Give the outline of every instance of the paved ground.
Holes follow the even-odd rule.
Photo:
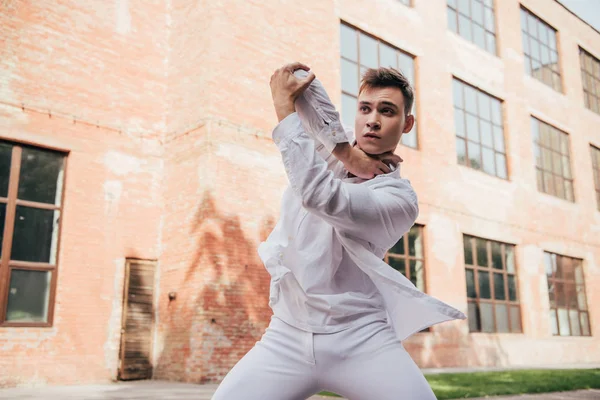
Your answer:
[[[99,385],[52,387],[34,389],[0,389],[0,399],[23,400],[95,400],[99,399],[108,400],[209,400],[217,385],[202,385],[155,381],[140,381],[138,382],[121,382],[113,384]],[[486,398],[488,400],[574,400],[600,400],[600,390],[586,391],[568,392],[527,396]],[[331,397],[312,396],[309,400],[335,399]]]

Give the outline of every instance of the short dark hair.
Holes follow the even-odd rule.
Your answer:
[[[408,79],[399,71],[393,68],[379,67],[381,68],[371,68],[366,70],[363,75],[360,87],[359,93],[362,93],[365,89],[394,87],[400,89],[404,97],[404,111],[406,115],[410,114],[414,100],[414,91]]]

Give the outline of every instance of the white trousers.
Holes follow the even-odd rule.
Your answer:
[[[216,400],[303,400],[323,390],[335,392],[351,400],[436,400],[435,396],[424,376],[396,337],[392,327],[386,321],[375,321],[332,334],[316,334],[303,331],[289,325],[274,316],[261,340],[242,358],[226,376],[211,399]]]

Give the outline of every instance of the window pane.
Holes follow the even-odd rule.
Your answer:
[[[587,310],[587,305],[585,291],[585,287],[581,285],[577,285],[577,308],[580,310]]]
[[[342,90],[348,93],[353,95],[358,96],[359,82],[358,68],[357,64],[341,59],[341,70],[342,86]]]
[[[582,335],[586,336],[590,336],[590,331],[589,318],[587,313],[583,312],[581,313],[580,314],[580,319],[581,329]]]
[[[516,333],[518,333],[522,332],[521,320],[520,307],[518,306],[511,306],[510,309],[511,332]]]
[[[507,276],[508,282],[509,300],[512,301],[517,301],[517,291],[515,277],[514,275],[509,275]]]
[[[515,264],[514,247],[511,245],[505,245],[505,263],[506,269],[508,273],[515,273]]]
[[[459,12],[468,16],[470,15],[470,8],[469,6],[470,0],[458,0],[458,10]]]
[[[571,334],[574,336],[580,336],[581,332],[579,323],[579,312],[576,310],[571,310],[569,311],[569,315],[571,330]]]
[[[552,277],[556,268],[555,263],[550,253],[544,252],[544,262],[546,274],[548,278]]]
[[[425,283],[423,263],[421,260],[410,260],[410,280],[419,290],[424,291],[425,287],[424,281]]]
[[[558,322],[556,314],[556,310],[552,310],[552,308],[549,313],[550,320],[550,324],[551,330],[552,335],[558,335],[559,332],[558,327]]]
[[[401,141],[402,145],[407,146],[414,148],[417,148],[417,137],[415,131],[416,123],[415,121],[415,125],[414,125],[412,130],[407,134],[403,134],[401,138]]]
[[[6,320],[12,322],[47,322],[48,304],[51,279],[51,272],[47,271],[36,271],[12,269],[10,275],[10,286],[8,296],[8,300]]]
[[[477,258],[477,264],[480,266],[484,266],[484,267],[488,266],[487,247],[487,241],[478,238],[477,240],[476,238]]]
[[[471,18],[479,24],[482,25],[484,24],[483,9],[483,5],[480,3],[476,1],[472,1],[471,4]]]
[[[507,304],[495,304],[496,318],[496,332],[503,333],[507,333],[511,331],[509,329],[508,316]]]
[[[564,190],[563,179],[559,176],[555,176],[554,178],[554,182],[555,192],[556,196],[560,198],[565,198],[565,194]]]
[[[469,41],[472,41],[471,23],[469,19],[468,18],[464,16],[459,14],[459,34]]]
[[[583,272],[582,267],[580,262],[577,262],[575,265],[575,272],[574,270],[575,276],[575,283],[578,284],[583,284]]]
[[[492,121],[495,125],[502,126],[502,112],[501,103],[499,100],[495,99],[491,99],[492,111]]]
[[[477,332],[481,331],[481,329],[479,309],[478,305],[475,303],[469,302],[468,305],[468,313],[469,331],[472,332]]]
[[[491,123],[483,120],[479,120],[480,129],[481,143],[486,146],[491,147],[489,148],[493,147],[493,140],[492,136],[493,136]]]
[[[455,127],[457,136],[461,137],[465,137],[466,135],[465,122],[465,113],[461,110],[456,108],[454,109],[454,113]]]
[[[421,231],[420,227],[412,227],[409,233],[409,255],[414,256],[421,258],[423,257],[423,247],[422,242]]]
[[[59,205],[62,191],[64,156],[55,152],[24,147],[22,151],[21,169],[19,179],[18,198],[22,200],[26,200]]]
[[[486,47],[487,51],[493,54],[496,54],[496,40],[494,34],[492,34],[488,32],[486,32]]]
[[[551,32],[549,35],[548,40],[549,46],[551,49],[556,51],[557,50],[556,41],[556,34],[555,32]]]
[[[489,273],[487,272],[478,271],[479,287],[479,297],[485,299],[489,299],[491,298],[491,294],[489,278]]]
[[[566,156],[562,156],[562,162],[561,160],[562,169],[562,173],[564,177],[568,178],[572,178],[571,174],[569,158]]]
[[[457,15],[455,11],[450,8],[448,8],[447,13],[447,17],[448,29],[449,29],[453,32],[457,33],[458,32],[457,21]]]
[[[476,298],[476,291],[474,277],[474,271],[471,269],[466,269],[465,272],[466,276],[467,296],[469,298]]]
[[[493,308],[492,304],[486,303],[480,303],[481,323],[482,327],[482,331],[490,333],[495,331],[494,326],[494,319]]]
[[[355,124],[355,118],[357,107],[357,100],[355,97],[344,94],[342,94],[342,120],[343,124],[353,129]]]
[[[477,115],[477,93],[473,87],[466,85],[464,85],[465,93],[465,104],[466,110],[474,115]]]
[[[538,190],[543,192],[544,191],[543,180],[543,174],[540,169],[536,169],[537,186]]]
[[[499,153],[496,153],[496,174],[498,177],[506,179],[507,178],[506,159],[504,155]]]
[[[398,55],[398,61],[400,70],[406,77],[413,86],[415,82],[414,77],[414,59],[410,56],[406,54],[399,52]]]
[[[13,260],[50,263],[54,265],[56,258],[56,251],[58,236],[58,227],[59,211],[33,208],[21,206],[17,206],[16,211],[11,258]]]
[[[548,286],[549,304],[550,308],[555,308],[557,307],[556,296],[556,290],[555,283],[552,281],[548,280]]]
[[[499,273],[495,273],[493,274],[494,278],[494,298],[497,300],[504,300],[506,299],[505,290],[505,284],[504,275]]]
[[[481,158],[480,151],[481,149],[479,144],[471,142],[468,142],[468,154],[469,158],[470,166],[475,169],[481,169]]]
[[[0,197],[8,197],[8,189],[10,174],[10,169],[12,158],[12,146],[4,143],[0,143]]]
[[[398,59],[396,50],[391,47],[387,45],[382,43],[379,48],[380,56],[380,67],[390,67],[398,70]]]
[[[500,152],[504,152],[505,150],[504,137],[503,130],[501,126],[494,126],[493,128],[494,146],[495,150]]]
[[[491,121],[491,104],[490,97],[484,93],[480,92],[478,92],[479,116],[479,117],[484,119],[488,121]]]
[[[574,201],[573,185],[571,181],[564,181],[565,195],[566,200],[570,201]]]
[[[482,150],[483,170],[487,173],[491,175],[495,175],[495,168],[494,151],[488,148],[484,147]]]
[[[390,266],[406,276],[406,270],[405,259],[401,258],[399,258],[389,257],[389,264]]]
[[[454,79],[452,84],[453,88],[453,94],[454,106],[460,108],[464,108],[463,86],[465,86],[455,79]]]
[[[403,255],[405,254],[404,247],[404,235],[389,251],[389,252],[394,254]]]
[[[502,255],[502,247],[500,243],[498,242],[491,242],[492,262],[492,267],[498,269],[502,270],[503,268]]]
[[[470,237],[464,236],[463,238],[464,256],[465,260],[465,264],[470,265],[474,265],[473,260],[473,256],[472,247],[471,242],[472,244],[472,240]]]
[[[357,61],[357,54],[358,56],[357,47],[357,33],[354,29],[342,24],[340,29],[341,41],[341,55],[353,61]]]
[[[486,41],[484,28],[476,24],[472,24],[473,32],[473,38],[474,43],[479,47],[485,50],[486,46]]]
[[[467,130],[467,136],[469,140],[473,141],[478,143],[480,141],[479,136],[479,131],[478,120],[474,115],[470,114],[466,114]]]
[[[377,45],[377,41],[369,36],[360,33],[359,38],[360,64],[366,67],[373,68],[377,68],[378,66]]]
[[[540,52],[540,46],[538,41],[534,40],[533,39],[530,43],[531,51],[530,55],[533,60],[540,62],[541,57]],[[541,62],[538,66],[538,69],[541,65]]]
[[[484,11],[485,27],[485,28],[491,32],[495,32],[495,25],[493,9],[486,7]]]
[[[465,140],[458,138],[456,140],[456,145],[457,157],[458,163],[463,165],[466,164],[466,145]]]
[[[569,336],[571,333],[570,329],[569,322],[568,310],[565,308],[560,308],[557,310],[558,314],[559,330],[559,334],[562,336]]]
[[[523,54],[528,55],[530,54],[530,39],[528,35],[523,34],[522,37]],[[525,61],[527,64],[527,57],[525,57]]]

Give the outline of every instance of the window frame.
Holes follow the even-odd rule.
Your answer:
[[[2,143],[12,146],[11,162],[10,166],[7,197],[0,197],[0,203],[6,204],[6,211],[2,246],[2,256],[0,260],[0,328],[21,327],[47,328],[53,326],[57,285],[59,272],[61,242],[62,238],[62,225],[64,218],[64,208],[67,178],[69,152],[58,148],[0,138]],[[21,261],[10,259],[12,247],[17,206],[21,206],[47,210],[59,211],[57,228],[56,257],[53,263]],[[24,148],[53,152],[62,155],[63,159],[62,193],[60,195],[60,204],[56,205],[26,200],[21,200],[17,198],[20,179],[22,154]],[[16,270],[51,272],[51,278],[49,286],[47,316],[47,322],[14,322],[6,321],[11,271]]]
[[[401,272],[407,279],[411,280],[410,269],[410,261],[412,260],[421,261],[423,272],[423,286],[422,291],[426,294],[428,289],[427,282],[428,280],[426,274],[426,255],[425,230],[425,226],[420,224],[414,224],[409,231],[408,231],[397,241],[403,240],[405,254],[390,253],[393,248],[387,251],[384,257],[384,261],[389,265],[390,256],[393,259],[400,259],[405,261],[405,273]],[[410,232],[413,228],[417,228],[421,237],[423,254],[421,258],[415,256],[411,256],[409,250],[409,236]]]
[[[524,58],[524,65],[527,75],[542,83],[557,92],[563,94],[565,93],[565,87],[562,74],[560,48],[558,30],[544,20],[522,5],[520,7],[520,19],[522,42],[522,50]],[[547,44],[538,39],[539,31],[536,26],[537,33],[533,36],[529,26],[529,16],[539,22],[535,25],[541,24],[550,30],[554,32],[554,41],[556,49],[552,49],[550,45],[550,38],[546,36]],[[534,60],[540,63],[541,76],[534,75],[534,67],[533,69],[534,59],[531,49],[534,40],[539,50],[539,59]],[[553,51],[556,51],[556,70],[552,70],[551,63],[543,64],[542,47],[548,48],[548,53],[549,61],[551,61]],[[550,81],[544,80],[544,65],[550,65]],[[558,75],[558,88],[555,87],[554,75]],[[525,16],[526,26],[523,26],[523,13]],[[528,51],[525,48],[525,44],[527,40]]]
[[[600,59],[596,57],[586,50],[579,46],[580,64],[580,68],[584,101],[584,106],[591,111],[599,115],[600,115]],[[586,76],[589,76],[589,79],[595,88],[595,93],[590,92],[589,88],[586,87]],[[586,62],[583,62],[587,59],[590,60],[592,71],[587,70]],[[594,67],[597,64],[598,75],[595,76]],[[591,98],[594,98],[595,109],[592,108]]]
[[[571,150],[570,135],[566,132],[552,125],[533,115],[530,115],[530,124],[536,123],[538,128],[529,127],[532,131],[534,149],[534,165],[536,172],[536,185],[538,192],[546,194],[571,203],[576,203],[575,190],[575,182],[574,171],[571,160]],[[542,143],[541,136],[542,126],[546,126],[551,132],[555,131],[564,136],[559,136],[559,149],[562,147],[560,142],[566,137],[567,149],[566,154],[559,150],[552,149],[552,144],[547,145]],[[544,153],[549,153],[550,164],[554,162],[554,155],[558,155],[560,159],[560,164],[561,174],[557,175],[552,169],[548,170],[544,168]],[[564,197],[559,196],[556,191],[556,178],[562,179]],[[546,173],[552,175],[552,191],[547,191],[545,177]],[[563,162],[565,155],[567,158],[569,173],[571,177],[567,178],[564,173],[565,169]],[[566,181],[570,182],[571,194],[571,199],[568,198],[567,193],[564,186]],[[537,155],[539,151],[539,166]],[[541,180],[542,188],[540,188],[540,182]],[[549,141],[552,142],[552,137]]]
[[[480,330],[472,330],[469,324],[469,333],[484,334],[524,334],[523,316],[521,298],[519,291],[520,286],[518,281],[519,269],[517,261],[516,245],[508,243],[488,239],[468,234],[463,234],[463,263],[464,263],[467,306],[472,303],[476,304],[478,310],[480,310],[480,303],[491,304],[494,327],[494,331],[488,332],[483,330],[481,311],[479,311],[479,320]],[[499,332],[497,324],[496,309],[497,304],[505,305],[507,313],[508,332]],[[479,275],[480,271],[489,273],[489,281],[490,298],[480,298]],[[495,299],[495,290],[494,275],[500,273],[503,275],[504,291],[505,300]],[[477,240],[483,240],[486,244],[487,266],[479,266],[477,256]],[[493,268],[492,243],[498,243],[501,247],[502,269]],[[467,271],[469,270],[473,271],[473,281],[475,292],[475,298],[469,297],[468,288],[466,281]],[[507,246],[511,247],[513,251],[514,272],[509,273],[506,263],[506,251]],[[520,330],[513,331],[511,315],[513,307],[518,307],[519,311],[519,326]],[[509,274],[514,277],[516,300],[510,301]],[[466,247],[466,239],[470,242],[472,258],[472,264],[467,264],[467,262],[464,251]]]
[[[507,135],[505,134],[504,117],[505,112],[504,101],[497,97],[492,95],[476,86],[470,84],[455,76],[452,76],[452,84],[454,131],[455,141],[456,143],[455,152],[460,139],[464,142],[465,160],[463,164],[458,158],[458,153],[456,159],[458,164],[483,173],[487,175],[507,181],[510,180],[508,156],[506,143]],[[483,118],[479,108],[480,106],[478,98],[476,101],[477,114],[473,114],[466,109],[466,87],[473,89],[477,95],[480,93],[490,98],[490,117],[489,121]],[[494,167],[495,173],[492,174],[484,170],[483,161],[483,148],[492,149],[494,156]],[[476,168],[472,166],[468,151],[469,143],[474,143],[480,148],[480,168]],[[483,144],[481,137],[481,121],[489,122],[492,135],[492,147]],[[468,136],[467,116],[474,116],[477,120],[477,126],[478,142],[471,140]],[[503,151],[495,150],[495,143],[494,128],[499,126],[502,130],[502,135]],[[491,102],[494,100],[498,101],[500,105],[500,113],[501,125],[495,124],[493,120],[492,111],[493,106]],[[459,136],[456,127],[456,110],[460,110],[463,114],[464,137]],[[463,105],[457,105],[454,98],[454,91],[456,82],[461,86]],[[505,177],[498,175],[498,166],[497,155],[501,155],[504,157]]]
[[[497,24],[496,1],[492,0],[492,5],[491,7],[486,4],[486,0],[469,0],[469,14],[468,16],[461,12],[457,3],[455,6],[451,5],[449,0],[446,0],[446,9],[447,23],[450,19],[451,15],[453,11],[456,30],[452,29],[448,23],[447,29],[454,33],[463,39],[473,44],[479,49],[498,58],[499,56],[499,49],[497,36],[498,22]],[[481,3],[482,11],[482,24],[473,19],[472,15],[473,2]],[[473,33],[475,24],[483,29],[483,39],[484,47],[482,47],[476,43]],[[460,15],[468,19],[469,25],[470,36],[468,37],[461,33],[460,24]],[[490,31],[486,25],[485,19],[486,21],[485,12],[486,8],[492,10],[493,16],[493,26],[494,32]],[[488,34],[492,35],[494,39],[494,45],[493,49],[489,49],[487,39]]]
[[[587,301],[588,297],[585,280],[584,260],[559,254],[544,250],[543,255],[544,258],[548,255],[551,259],[553,255],[556,259],[557,269],[552,271],[552,276],[549,277],[546,270],[544,272],[547,281],[549,306],[548,313],[555,312],[557,334],[552,333],[552,326],[550,326],[550,331],[553,337],[591,337],[593,336],[589,305]],[[558,316],[558,302],[557,300],[560,295],[556,290],[556,283],[571,284],[576,288],[573,294],[577,303],[577,287],[581,285],[585,296],[586,305],[586,309],[581,309],[578,304],[577,309],[573,309],[569,305],[569,299],[565,299],[567,313],[569,324],[569,335],[562,335],[560,332],[560,320]],[[573,279],[557,278],[555,276],[558,266],[558,259],[568,259],[568,263],[578,262],[581,269],[582,284],[578,286],[575,276],[575,270],[573,267]],[[579,327],[580,335],[572,335],[572,328],[571,319],[568,312],[572,310],[576,310],[578,314]],[[585,335],[581,334],[582,330],[581,317],[582,312],[587,314],[588,329],[589,335]],[[554,285],[554,298],[555,306],[550,305],[550,287],[552,282]],[[567,292],[563,289],[563,295]],[[544,267],[546,267],[544,259]]]
[[[341,36],[340,39],[340,51],[339,55],[340,63],[340,75],[342,75],[342,62],[345,61],[351,63],[356,64],[358,74],[357,81],[360,88],[361,77],[362,79],[361,69],[361,65],[360,37],[360,33],[376,41],[377,43],[377,51],[378,65],[380,58],[380,44],[393,48],[397,52],[402,54],[412,59],[414,83],[412,84],[414,92],[413,107],[413,115],[415,119],[415,123],[412,131],[404,135],[410,134],[415,135],[415,146],[413,146],[403,143],[401,138],[399,144],[407,148],[415,150],[420,150],[419,131],[417,120],[418,120],[418,103],[417,84],[418,78],[417,57],[414,55],[380,38],[342,20],[340,20],[340,29],[344,26],[355,31],[356,35],[357,62],[347,58],[342,54],[341,47]],[[341,97],[346,96],[354,98],[358,101],[358,96],[344,90],[342,83],[341,85]],[[344,111],[343,106],[339,115],[343,115]]]

